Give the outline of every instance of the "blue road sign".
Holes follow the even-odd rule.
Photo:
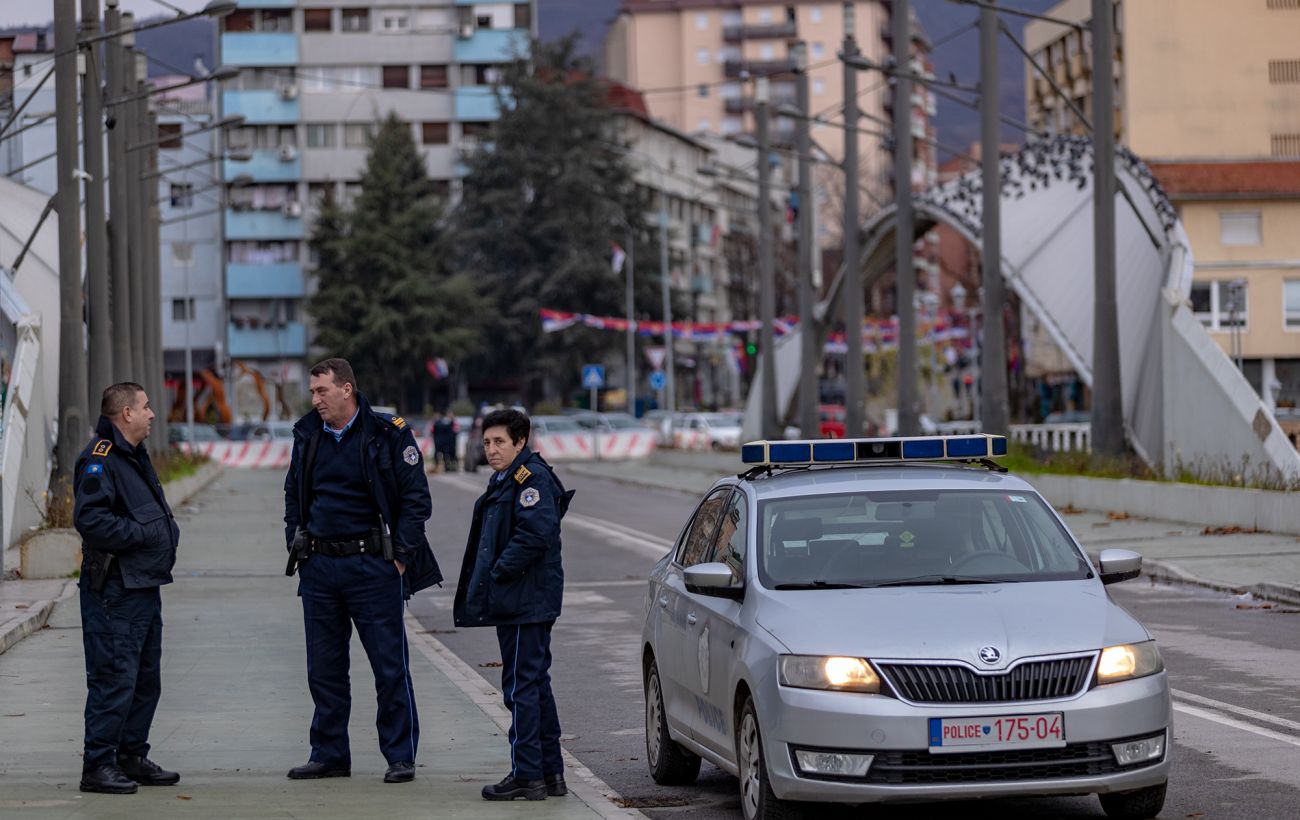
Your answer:
[[[605,369],[603,365],[588,364],[583,366],[581,379],[583,387],[587,389],[598,389],[604,386],[605,378]]]
[[[650,385],[653,390],[662,390],[666,385],[666,380],[664,372],[656,370],[651,373],[649,380]]]

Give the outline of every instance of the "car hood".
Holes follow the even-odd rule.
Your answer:
[[[968,661],[983,669],[1001,668],[1017,658],[1098,649],[1111,645],[1148,640],[1147,630],[1111,600],[1099,582],[1089,580],[1025,583],[842,590],[778,591],[764,590],[755,620],[794,654],[845,655],[878,659],[939,659]],[[979,648],[996,646],[1003,660],[991,666],[978,661]]]

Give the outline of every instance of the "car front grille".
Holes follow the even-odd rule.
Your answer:
[[[1002,674],[980,674],[967,667],[953,664],[937,665],[886,663],[880,664],[881,670],[900,697],[910,701],[924,703],[987,703],[1044,700],[1071,696],[1079,692],[1086,684],[1092,664],[1092,656],[1025,662]]]
[[[998,782],[1097,776],[1138,769],[1158,764],[1159,759],[1123,767],[1119,766],[1111,749],[1112,743],[1121,743],[1125,740],[1070,744],[1060,748],[932,754],[927,751],[877,751],[866,778],[868,783],[888,785]]]

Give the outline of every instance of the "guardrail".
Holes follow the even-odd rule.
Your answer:
[[[1066,452],[1091,451],[1091,427],[1089,423],[1064,423],[1060,424],[1021,424],[1008,426],[1011,440],[1018,443],[1026,443],[1041,449],[1057,452]]]

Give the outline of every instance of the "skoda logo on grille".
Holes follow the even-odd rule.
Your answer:
[[[990,645],[982,647],[978,650],[979,659],[986,664],[996,664],[1001,658],[1001,652],[995,647]]]

